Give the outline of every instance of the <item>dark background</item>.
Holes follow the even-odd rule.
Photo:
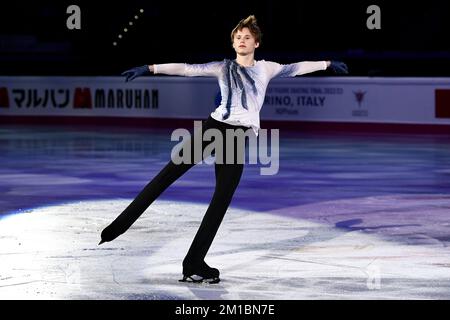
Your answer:
[[[255,14],[263,33],[262,45],[256,52],[255,58],[287,63],[305,60],[343,60],[348,64],[352,76],[450,76],[450,3],[442,1],[413,2],[409,1],[278,1],[274,0],[206,2],[196,1],[129,0],[117,2],[105,1],[27,1],[17,0],[13,1],[2,1],[0,13],[0,75],[116,75],[131,67],[146,64],[172,62],[201,63],[236,56],[230,44],[230,32],[241,19],[251,14]],[[366,26],[367,15],[366,10],[370,4],[378,4],[381,9],[382,30],[368,30]],[[68,30],[66,26],[67,15],[66,10],[72,3],[81,7],[81,30]],[[311,75],[331,75],[330,70]],[[119,32],[124,36],[121,40],[117,37]],[[130,30],[126,33],[122,32],[124,27]],[[133,20],[133,27],[127,24]],[[144,14],[138,13],[142,7]]]

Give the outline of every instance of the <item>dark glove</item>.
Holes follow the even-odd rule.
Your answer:
[[[148,64],[143,66],[137,67],[124,71],[121,75],[127,76],[126,77],[126,82],[131,81],[137,77],[151,74]]]
[[[338,74],[348,74],[348,68],[346,64],[342,62],[338,61],[331,61],[330,64],[329,68],[333,70],[333,72],[337,73]]]

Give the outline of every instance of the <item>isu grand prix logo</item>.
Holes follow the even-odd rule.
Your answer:
[[[367,117],[369,116],[369,112],[367,109],[363,108],[362,109],[362,104],[364,101],[367,91],[357,90],[359,91],[353,91],[354,95],[355,95],[355,99],[358,104],[358,109],[354,110],[352,110],[352,116],[355,117]]]
[[[354,92],[356,91],[353,92],[355,96],[355,98],[357,102],[359,107],[361,107],[362,102],[364,101],[365,95],[368,92],[359,90],[358,91]]]

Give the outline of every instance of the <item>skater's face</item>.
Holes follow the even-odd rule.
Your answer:
[[[259,47],[259,43],[255,41],[255,37],[251,34],[250,29],[246,27],[241,30],[238,30],[234,36],[233,43],[233,47],[238,55],[246,55],[254,53],[255,49]]]

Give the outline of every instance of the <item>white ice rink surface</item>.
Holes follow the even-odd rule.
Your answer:
[[[422,235],[416,243],[404,241],[394,235],[349,228],[336,228],[335,223],[341,214],[344,220],[349,208],[356,210],[370,206],[381,208],[385,205],[401,210],[423,203],[424,199],[406,201],[400,194],[398,202],[391,195],[386,201],[381,197],[363,198],[311,204],[269,214],[230,208],[220,228],[206,259],[207,263],[220,269],[222,281],[217,285],[180,283],[182,259],[187,251],[207,206],[189,203],[156,201],[132,227],[129,231],[112,242],[98,246],[100,232],[130,203],[131,198],[106,201],[86,201],[39,208],[0,219],[0,299],[272,299],[450,299],[450,250],[445,244]],[[428,208],[427,216],[445,216],[450,200],[446,197],[446,204]],[[379,209],[376,215],[368,216],[382,224],[386,222],[388,214]],[[328,210],[323,222],[309,218],[315,213],[319,216]],[[286,217],[294,214],[305,219]],[[396,231],[398,236],[402,228],[399,224]]]

